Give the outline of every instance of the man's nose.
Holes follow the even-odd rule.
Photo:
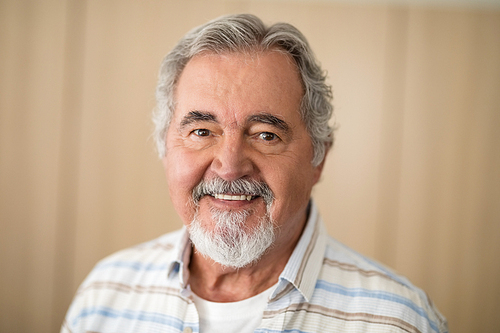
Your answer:
[[[254,166],[250,156],[250,152],[251,148],[242,135],[236,134],[225,134],[222,139],[218,144],[212,164],[212,170],[221,178],[229,181],[238,179],[246,176],[250,176],[254,170]]]

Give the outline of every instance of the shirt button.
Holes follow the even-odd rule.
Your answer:
[[[186,327],[183,329],[183,333],[192,333],[193,331],[191,327]]]

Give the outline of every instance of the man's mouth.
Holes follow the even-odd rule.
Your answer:
[[[249,201],[253,199],[251,198],[255,198],[255,196],[242,194],[243,195],[226,194],[218,193],[211,195],[216,199],[224,200],[237,201],[242,201],[246,200]]]
[[[261,197],[267,205],[271,204],[274,198],[273,194],[269,187],[266,183],[245,179],[239,179],[232,181],[226,181],[220,178],[215,178],[205,181],[200,181],[200,183],[194,187],[192,197],[195,204],[198,204],[201,198],[207,195],[219,200],[248,202]]]

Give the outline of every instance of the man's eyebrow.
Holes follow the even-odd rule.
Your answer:
[[[290,126],[283,120],[271,114],[263,112],[255,115],[250,115],[252,116],[248,117],[248,123],[254,122],[267,124],[271,125],[284,132],[287,134],[291,131]]]
[[[180,127],[182,128],[192,123],[197,122],[217,122],[216,116],[209,112],[199,111],[191,111],[186,115],[184,116],[180,123]]]

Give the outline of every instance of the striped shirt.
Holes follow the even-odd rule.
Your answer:
[[[423,291],[413,286],[408,280],[393,273],[379,264],[359,254],[328,236],[314,204],[312,202],[307,224],[299,241],[281,275],[277,286],[262,315],[262,322],[255,332],[422,332],[448,332],[447,323]],[[80,287],[64,321],[61,332],[136,332],[199,332],[199,317],[187,283],[189,275],[188,264],[192,246],[187,232],[184,228],[151,241],[117,253],[101,261],[93,270]]]

